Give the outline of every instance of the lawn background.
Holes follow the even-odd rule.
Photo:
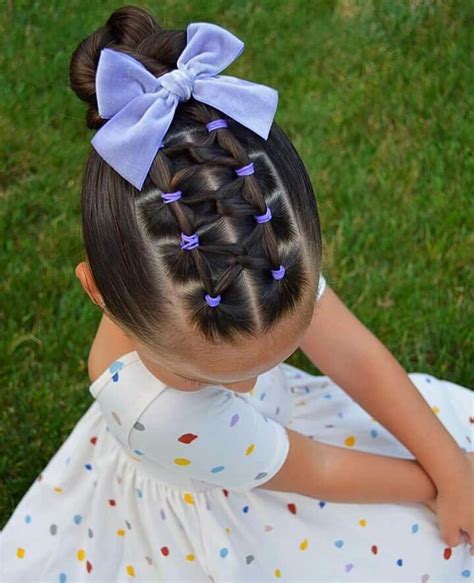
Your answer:
[[[474,5],[471,1],[238,0],[135,2],[152,10],[168,28],[184,28],[190,21],[211,21],[228,28],[244,41],[247,49],[225,73],[274,86],[280,93],[276,119],[296,145],[312,177],[320,209],[324,239],[325,277],[347,305],[389,348],[408,371],[422,371],[473,387],[472,308],[472,274],[468,269],[473,237],[468,225],[472,189],[473,164],[468,122],[470,58]],[[85,295],[73,270],[83,258],[80,225],[80,178],[93,133],[84,126],[85,107],[67,86],[70,55],[79,42],[104,23],[110,12],[126,3],[114,1],[17,0],[4,2],[0,15],[1,51],[0,148],[1,316],[0,471],[0,529],[18,502],[93,401],[88,389],[87,355],[101,315]],[[287,361],[312,372],[318,372],[300,351]]]

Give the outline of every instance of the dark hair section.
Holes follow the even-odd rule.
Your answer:
[[[321,264],[321,231],[315,195],[303,162],[282,129],[274,121],[267,141],[216,109],[192,99],[179,103],[175,116],[140,191],[120,176],[91,148],[85,168],[82,185],[82,226],[86,254],[96,283],[111,317],[133,335],[155,350],[163,347],[171,337],[178,343],[183,335],[201,334],[209,342],[231,342],[266,333],[281,319],[297,309],[304,295],[311,291],[315,299]],[[186,30],[164,30],[147,10],[133,6],[125,6],[112,13],[105,24],[80,43],[73,53],[70,64],[70,85],[77,96],[88,104],[86,122],[89,129],[97,129],[108,122],[98,114],[95,88],[95,73],[101,49],[107,47],[130,54],[157,77],[176,68],[177,60],[186,45]],[[191,250],[180,249],[180,234],[199,234],[199,246]],[[224,118],[229,126],[208,132],[207,122]],[[234,170],[254,162],[254,175],[238,176]],[[253,215],[265,214],[267,204],[271,208],[272,220],[259,224]],[[182,191],[181,199],[165,204],[161,194]],[[211,308],[205,300],[205,293],[222,296],[219,305]],[[287,270],[280,281],[273,278],[271,270],[278,270],[281,264]]]

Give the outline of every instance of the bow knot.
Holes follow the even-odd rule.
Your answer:
[[[178,96],[179,101],[186,101],[190,99],[194,86],[195,78],[184,69],[176,69],[167,73],[166,73],[159,77],[159,79],[161,86],[170,92]]]
[[[243,42],[227,30],[211,23],[191,23],[187,28],[187,44],[177,61],[177,68],[157,77],[130,55],[107,47],[101,50],[96,75],[96,93],[99,115],[108,120],[96,133],[91,141],[98,154],[118,173],[140,191],[155,157],[172,122],[178,103],[193,98],[218,110],[264,138],[268,138],[278,102],[278,93],[272,88],[233,77],[218,74],[240,55],[244,47]]]

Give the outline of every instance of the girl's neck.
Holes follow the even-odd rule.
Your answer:
[[[196,391],[204,388],[207,384],[196,381],[189,381],[183,378],[162,366],[150,360],[139,351],[139,349],[135,348],[145,366],[154,377],[165,384],[177,389],[185,391]]]

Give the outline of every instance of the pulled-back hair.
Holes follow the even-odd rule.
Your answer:
[[[297,152],[280,127],[274,121],[267,141],[219,111],[192,99],[179,103],[172,123],[157,154],[140,192],[110,167],[91,146],[82,183],[82,226],[86,253],[96,285],[103,298],[109,314],[122,327],[154,350],[162,348],[170,337],[178,343],[182,336],[198,333],[211,342],[232,342],[268,332],[277,321],[297,310],[303,297],[311,293],[315,299],[321,266],[321,233],[316,201],[309,176]],[[107,47],[130,54],[157,77],[176,68],[177,60],[186,45],[186,30],[164,30],[147,10],[133,6],[125,6],[112,13],[105,24],[80,43],[72,55],[70,66],[70,85],[77,96],[88,104],[86,122],[89,129],[97,129],[107,122],[98,115],[95,85],[96,69],[101,49]],[[181,231],[188,235],[199,233],[199,247],[183,251],[179,244]],[[222,118],[227,121],[228,127],[208,132],[206,123]],[[253,216],[265,213],[267,204],[271,209],[273,219],[260,225]],[[238,176],[235,169],[254,162],[254,175]],[[166,204],[161,194],[182,190],[182,198]],[[205,300],[205,294],[222,296],[220,304],[212,308]],[[287,271],[281,280],[274,279],[270,270],[278,270],[281,264]]]

